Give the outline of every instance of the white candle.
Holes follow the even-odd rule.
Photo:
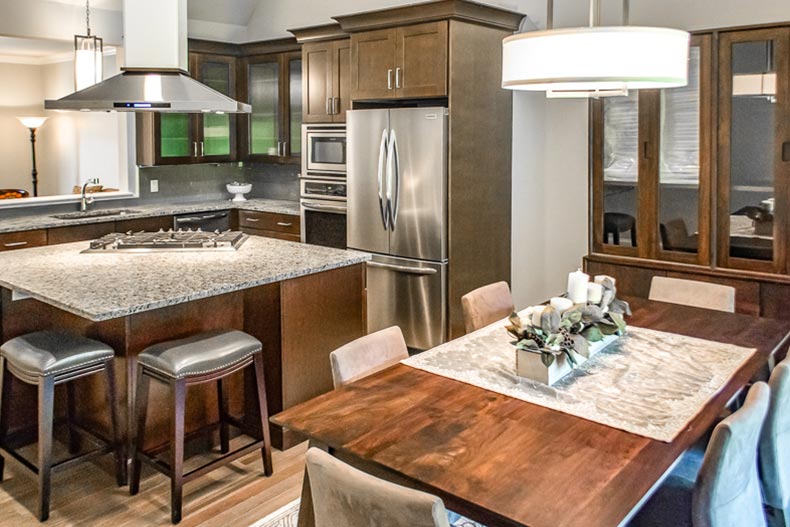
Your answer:
[[[601,302],[603,294],[603,285],[596,283],[589,283],[587,286],[587,300],[589,303],[598,304]]]
[[[574,303],[570,299],[562,297],[554,297],[550,299],[550,304],[560,315],[569,309],[573,307]]]
[[[568,279],[568,297],[574,304],[587,303],[587,285],[589,282],[589,275],[585,274],[580,269],[575,272],[570,273]]]

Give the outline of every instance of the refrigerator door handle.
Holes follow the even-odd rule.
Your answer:
[[[392,160],[395,187],[394,189],[393,208],[391,218],[391,229],[394,231],[396,227],[398,217],[400,198],[400,161],[397,140],[395,130],[391,130],[391,140]]]
[[[432,275],[437,274],[437,270],[433,268],[425,268],[411,267],[380,263],[381,262],[368,261],[367,265],[371,267],[394,271],[403,273],[419,275]]]
[[[398,178],[397,140],[395,130],[390,130],[390,134],[387,151],[387,168],[386,172],[387,178],[386,194],[389,213],[389,223],[390,230],[394,231],[396,226],[397,214],[398,184]],[[393,182],[395,188],[393,192]]]
[[[381,137],[378,164],[378,193],[381,217],[384,230],[389,230],[388,213],[388,209],[385,205],[384,192],[384,186],[385,168],[389,157],[388,152],[388,129],[383,129]]]

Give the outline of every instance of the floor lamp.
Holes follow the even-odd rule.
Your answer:
[[[32,182],[33,196],[38,197],[38,174],[36,166],[36,152],[35,148],[36,136],[36,130],[45,124],[47,117],[18,117],[19,121],[30,130],[30,137],[32,157]]]

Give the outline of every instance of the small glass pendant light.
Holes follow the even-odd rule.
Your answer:
[[[78,91],[89,87],[103,80],[103,40],[91,34],[90,23],[90,11],[89,0],[86,0],[86,17],[87,35],[75,35],[74,39],[75,49],[75,90]]]
[[[503,44],[503,72],[502,87],[511,90],[545,91],[548,97],[597,97],[627,95],[629,89],[660,89],[687,85],[689,33],[681,30],[657,27],[628,26],[629,0],[623,0],[623,26],[599,27],[599,0],[590,0],[590,27],[553,29],[553,0],[547,0],[548,8],[547,30],[521,33],[505,38]]]

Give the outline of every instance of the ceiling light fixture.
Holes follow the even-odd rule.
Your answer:
[[[627,95],[629,89],[654,89],[686,86],[688,74],[689,32],[669,28],[628,26],[629,0],[623,0],[623,26],[600,26],[600,0],[590,0],[590,27],[553,29],[553,0],[547,0],[547,30],[519,33],[503,39],[503,88],[514,90],[545,91],[548,97],[579,98]]]
[[[75,35],[74,39],[75,53],[75,90],[78,91],[89,87],[103,80],[103,39],[102,39],[91,34],[90,21],[90,11],[89,0],[86,0],[86,17],[87,35]]]

